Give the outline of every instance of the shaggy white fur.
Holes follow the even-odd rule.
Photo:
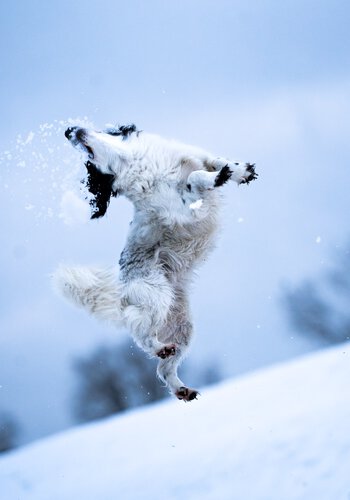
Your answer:
[[[72,145],[85,151],[90,159],[90,167],[102,178],[97,181],[108,179],[111,189],[104,209],[108,206],[110,194],[123,194],[133,203],[135,211],[126,245],[121,255],[119,280],[115,269],[103,270],[96,269],[59,267],[54,276],[55,285],[66,298],[100,318],[124,325],[129,329],[136,343],[148,354],[159,358],[157,373],[160,378],[178,398],[188,401],[197,397],[197,391],[186,387],[177,374],[177,368],[190,343],[193,328],[190,315],[187,295],[194,268],[199,264],[212,248],[218,224],[220,200],[219,187],[230,179],[240,184],[256,179],[254,165],[215,157],[200,149],[164,139],[158,136],[136,131],[135,127],[122,127],[116,131],[98,132],[72,126],[65,133]],[[94,189],[90,187],[96,196],[101,195],[101,183]]]

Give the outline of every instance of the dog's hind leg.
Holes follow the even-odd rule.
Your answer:
[[[158,363],[157,372],[158,377],[168,386],[171,393],[175,395],[179,400],[190,401],[197,398],[198,392],[197,390],[186,387],[179,377],[177,371],[183,357],[187,349],[188,346],[176,344],[175,354],[172,356],[165,359],[160,359]],[[192,331],[192,326],[188,326],[185,327],[188,335]]]
[[[182,349],[177,348],[174,356],[166,359],[161,359],[158,363],[157,373],[159,377],[169,388],[171,393],[175,395],[178,399],[186,401],[190,401],[197,398],[198,392],[197,390],[186,387],[185,385],[178,376],[177,371],[179,365],[183,356]]]
[[[172,343],[167,343],[161,342],[158,338],[158,333],[165,324],[174,296],[171,285],[165,276],[161,273],[154,271],[146,276],[134,279],[123,284],[122,295],[123,317],[123,321],[125,325],[130,331],[137,345],[151,356],[167,357],[175,354],[175,345]]]
[[[165,359],[160,359],[158,363],[157,372],[160,379],[168,386],[170,390],[177,398],[186,401],[194,400],[198,396],[198,391],[188,388],[179,378],[177,372],[178,367],[188,348],[190,343],[193,331],[193,327],[189,317],[188,303],[186,293],[182,288],[175,290],[175,299],[164,327],[160,333],[160,337],[164,342],[169,343],[173,342],[175,346],[175,351],[174,355]]]

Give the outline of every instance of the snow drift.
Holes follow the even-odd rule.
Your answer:
[[[86,500],[168,499],[273,500],[301,499],[314,500],[349,500],[350,494],[350,343],[224,383],[202,392],[201,400],[188,404],[172,401],[158,404],[69,431],[6,455],[0,460],[0,498],[28,500],[67,500],[79,498]]]

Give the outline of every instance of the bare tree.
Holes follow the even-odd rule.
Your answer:
[[[332,344],[342,342],[349,339],[350,335],[350,251],[346,250],[335,262],[331,271],[312,280],[308,280],[295,288],[287,288],[284,293],[283,301],[292,326],[299,332],[302,332],[317,339],[326,344]]]
[[[120,345],[112,346],[99,346],[88,358],[75,360],[74,367],[79,376],[79,386],[74,402],[73,411],[78,420],[85,421],[103,417],[133,407],[161,399],[167,396],[167,392],[155,378],[153,360],[149,360],[137,347],[127,342]]]
[[[127,342],[112,346],[100,346],[89,356],[83,359],[75,360],[73,367],[78,376],[78,384],[73,403],[73,415],[80,421],[87,421],[104,417],[131,408],[147,404],[168,397],[168,392],[155,375],[155,366],[157,361],[149,358],[133,344]],[[213,365],[207,365],[203,371],[198,374],[196,382],[200,385],[206,385],[216,382],[221,378],[218,368]]]

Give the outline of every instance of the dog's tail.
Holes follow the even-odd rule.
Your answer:
[[[120,285],[117,280],[117,272],[113,269],[104,269],[80,267],[67,267],[62,265],[53,273],[53,284],[55,289],[68,300],[73,303],[88,310],[91,314],[100,319],[109,321],[118,324],[122,322]]]

